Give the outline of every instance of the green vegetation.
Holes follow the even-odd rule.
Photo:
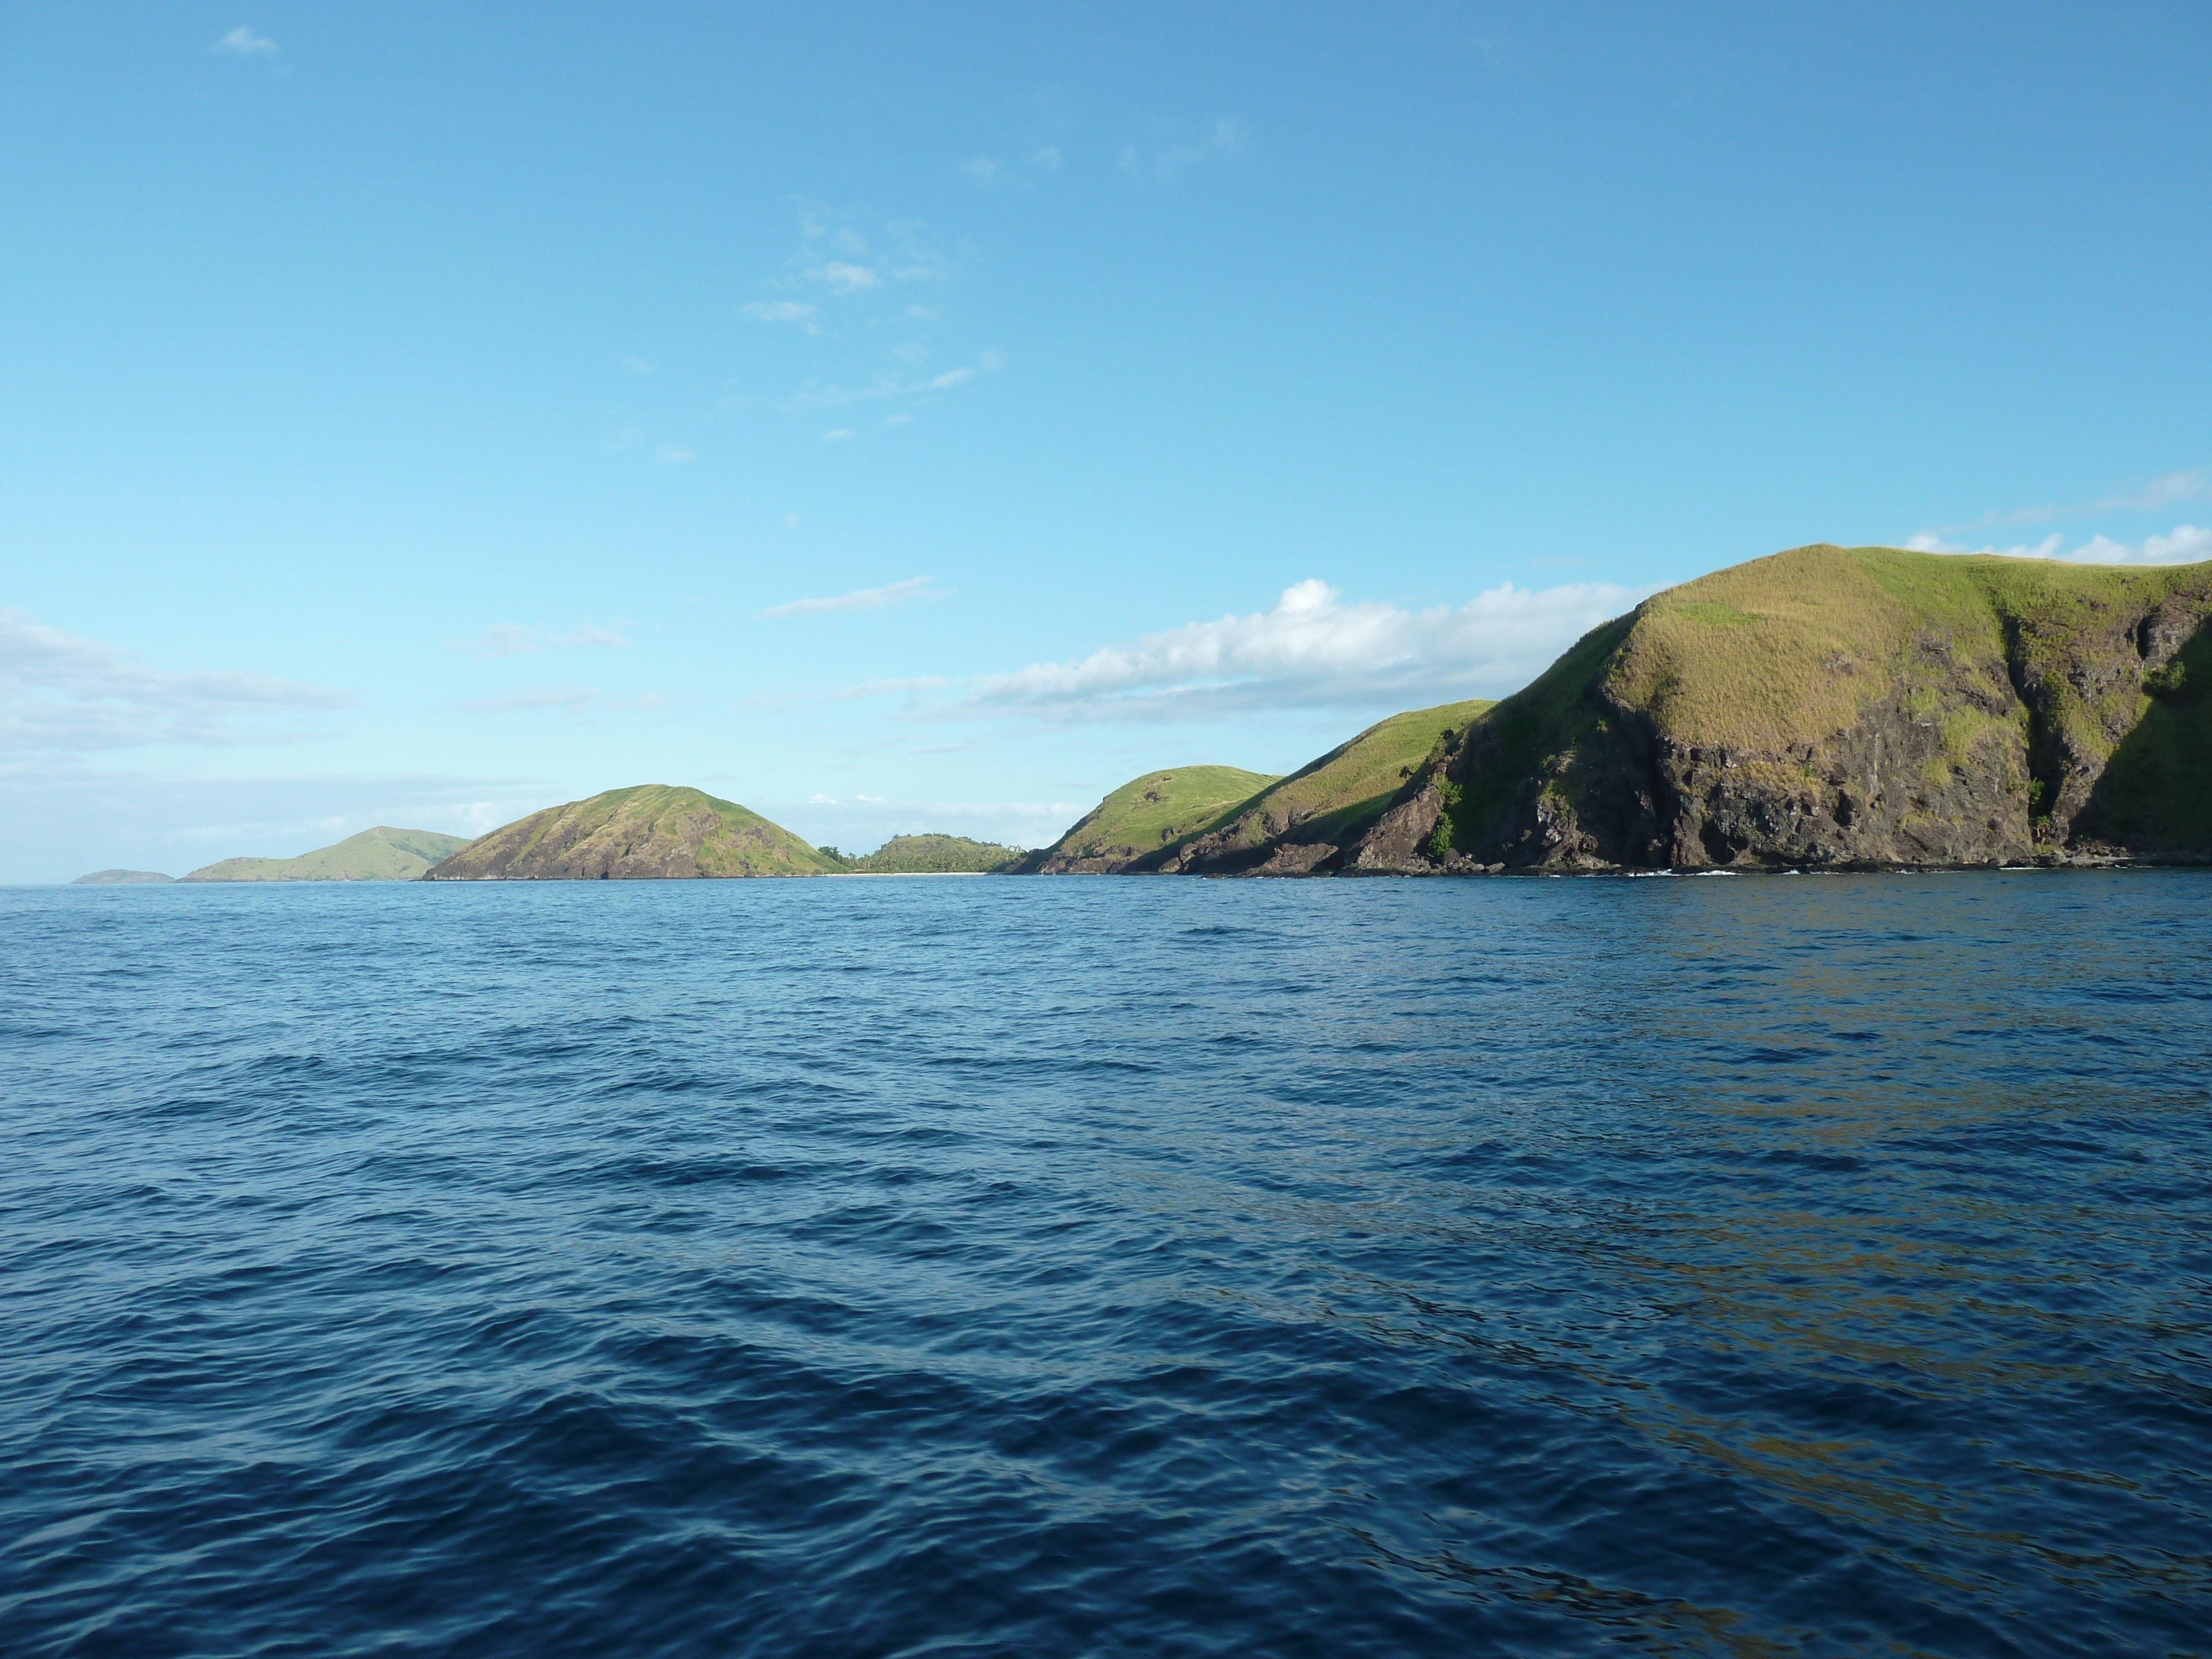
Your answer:
[[[175,879],[161,872],[122,869],[100,870],[76,878],[70,884],[104,885],[112,884],[169,884]]]
[[[1342,844],[1376,817],[1424,765],[1440,757],[1464,735],[1469,725],[1494,707],[1488,700],[1472,700],[1396,714],[1367,729],[1291,775],[1279,780],[1178,842],[1187,868],[1249,865],[1255,853],[1287,839],[1301,844]]]
[[[1003,869],[1024,855],[1022,849],[945,834],[917,834],[894,837],[872,854],[843,861],[848,872],[866,874],[985,873]]]
[[[1028,855],[1017,868],[1023,872],[1116,870],[1211,823],[1277,780],[1273,776],[1220,766],[1194,766],[1146,774],[1111,793],[1052,847]]]
[[[2186,688],[2212,674],[2201,641],[2146,678],[2145,658],[2197,630],[2212,600],[2212,567],[2127,568],[1821,545],[1797,549],[1712,574],[1662,593],[1583,638],[1536,681],[1482,720],[1438,787],[1445,808],[1428,848],[1433,857],[1481,848],[1511,822],[1552,840],[1604,814],[1654,823],[1684,791],[1705,790],[1713,811],[1727,800],[1770,802],[1765,822],[1840,810],[1820,781],[1832,767],[1857,768],[1889,815],[1890,845],[1961,845],[1965,817],[2005,811],[1990,789],[2036,815],[2038,840],[2063,841],[2078,814],[2083,832],[2205,846],[2208,813],[2198,781],[2211,774],[2202,714]],[[2115,769],[2088,811],[2091,786],[2111,760]],[[2008,834],[1991,823],[1975,834],[1993,848]],[[1739,813],[1733,836],[1764,834]],[[1875,746],[1847,755],[1856,732]]]
[[[465,837],[379,825],[329,847],[289,859],[233,858],[196,870],[180,879],[189,882],[404,880],[415,878],[468,842]]]
[[[1591,629],[1528,688],[1494,706],[1470,732],[1462,751],[1481,756],[1480,763],[1462,778],[1438,778],[1443,809],[1427,850],[1439,859],[1454,848],[1469,848],[1492,831],[1518,805],[1528,779],[1552,780],[1559,772],[1561,758],[1592,738],[1608,735],[1607,717],[1589,695],[1595,683],[1635,623],[1634,613]]]
[[[846,866],[840,860],[805,844],[787,830],[738,804],[688,787],[648,785],[618,789],[545,810],[493,831],[449,857],[428,879],[605,879],[729,878],[836,873]]]

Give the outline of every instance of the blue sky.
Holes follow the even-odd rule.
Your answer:
[[[1385,713],[1521,684],[1582,629],[1657,586],[1815,539],[2163,560],[2211,556],[2212,131],[2202,118],[2212,16],[2203,6],[1717,7],[805,5],[775,8],[199,5],[0,9],[0,881],[299,852],[377,822],[474,833],[545,804],[640,781],[697,784],[850,850],[918,828],[1042,842],[1137,770],[1203,761],[1285,771]]]

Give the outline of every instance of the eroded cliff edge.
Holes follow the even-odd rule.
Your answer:
[[[1735,567],[1662,593],[1584,638],[1535,683],[1494,708],[1410,779],[1387,811],[1334,863],[1344,873],[1443,873],[1481,869],[1586,871],[1644,867],[1931,866],[2212,856],[2212,566],[2129,568],[1819,545]]]

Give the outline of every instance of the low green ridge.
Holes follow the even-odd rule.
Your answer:
[[[1005,868],[1024,855],[1022,848],[981,842],[952,835],[927,833],[895,836],[870,854],[844,860],[844,866],[849,872],[867,874],[987,873]]]
[[[175,879],[161,872],[117,868],[98,871],[76,878],[69,884],[101,885],[118,884],[170,884]]]
[[[1012,869],[1014,873],[1103,872],[1117,871],[1210,824],[1276,781],[1277,777],[1219,765],[1202,765],[1147,773],[1115,789],[1051,847],[1027,855]]]
[[[244,857],[228,859],[192,872],[180,879],[191,882],[414,880],[467,842],[467,837],[379,825],[331,846],[289,859]]]
[[[426,878],[433,880],[713,878],[829,874],[845,869],[844,863],[741,805],[684,786],[641,785],[604,792],[588,799],[550,807],[490,832],[453,854]]]
[[[1241,870],[1259,865],[1285,845],[1317,849],[1324,858],[1382,812],[1423,766],[1463,735],[1469,724],[1495,706],[1491,700],[1474,699],[1401,713],[1379,722],[1297,770],[1266,787],[1180,841],[1158,860],[1160,867],[1212,872]]]

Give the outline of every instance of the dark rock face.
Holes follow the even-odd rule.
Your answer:
[[[1932,628],[1912,636],[1883,694],[1861,702],[1850,724],[1764,745],[1703,743],[1669,726],[1666,700],[1629,696],[1612,668],[1629,646],[1626,632],[1598,670],[1538,717],[1506,704],[1419,779],[1341,856],[1345,873],[1454,873],[1485,866],[1563,872],[1625,868],[1945,866],[2089,861],[2128,853],[2125,842],[2076,830],[2112,756],[2144,714],[2146,675],[2156,675],[2206,628],[2212,583],[2202,580],[2144,609],[2091,600],[2063,611],[2006,618],[1993,650]],[[1863,672],[1846,657],[1826,666],[1839,677]]]

